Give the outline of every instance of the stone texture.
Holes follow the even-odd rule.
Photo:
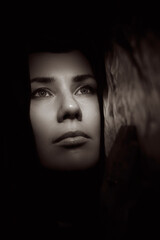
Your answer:
[[[106,162],[104,179],[101,190],[101,200],[104,231],[105,239],[136,239],[137,235],[141,238],[149,237],[155,240],[154,236],[159,236],[159,222],[157,222],[160,212],[159,198],[160,180],[160,98],[160,42],[157,36],[152,33],[148,33],[143,37],[139,37],[133,36],[129,39],[130,49],[131,50],[115,41],[111,50],[106,53],[106,61],[105,63],[108,89],[105,90],[104,97],[105,141]]]
[[[160,146],[159,148],[160,140],[160,41],[154,34],[148,33],[145,37],[139,39],[132,37],[130,40],[130,44],[132,51],[131,55],[127,50],[116,43],[114,43],[113,50],[108,52],[106,55],[106,63],[105,61],[108,88],[108,92],[106,91],[104,95],[104,104],[105,126],[105,141],[106,155],[108,155],[118,132],[121,126],[128,126],[132,125],[136,126],[138,132],[138,136],[142,147],[147,155],[157,160],[160,160]]]

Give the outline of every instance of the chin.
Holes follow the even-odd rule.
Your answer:
[[[41,164],[45,167],[51,169],[56,170],[60,170],[65,171],[63,170],[69,171],[80,170],[84,170],[95,166],[98,161],[98,155],[95,159],[95,155],[94,157],[88,156],[87,157],[81,156],[72,157],[66,156],[68,157],[64,156],[66,157],[60,158],[60,157],[52,159],[49,158],[50,159],[46,160],[48,158],[43,159],[40,159]]]

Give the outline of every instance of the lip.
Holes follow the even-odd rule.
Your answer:
[[[88,135],[81,131],[75,131],[73,132],[68,132],[62,135],[53,141],[53,143],[57,144],[61,146],[70,148],[71,147],[78,147],[83,145],[87,142],[90,137]]]

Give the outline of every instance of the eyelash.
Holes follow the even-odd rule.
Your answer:
[[[35,90],[31,93],[31,98],[42,98],[49,97],[53,95],[49,89],[45,88],[39,88]],[[41,93],[44,92],[45,94],[49,94],[49,96],[37,96],[35,95],[40,93],[41,91]]]
[[[89,85],[85,85],[87,86],[83,86],[79,88],[76,92],[76,93],[81,90],[86,89],[90,91],[86,93],[77,94],[80,95],[86,95],[91,94],[91,95],[95,93],[96,91],[97,90]]]
[[[47,98],[51,96],[53,96],[53,94],[49,89],[45,88],[39,88],[35,90],[31,93],[31,97],[32,99],[37,98],[44,98],[48,97]],[[95,88],[88,85],[80,87],[77,91],[76,89],[75,95],[89,95],[89,94],[93,95],[96,91],[96,90]],[[83,93],[77,93],[82,90],[84,89],[87,89],[87,92],[89,89],[89,92]],[[35,95],[41,93],[39,92],[43,93],[42,92],[46,94],[44,95],[46,96],[37,96]],[[46,95],[47,93],[48,95],[47,97]]]

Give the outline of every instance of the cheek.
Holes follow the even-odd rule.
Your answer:
[[[32,103],[31,102],[30,109],[30,117],[31,123],[35,137],[43,136],[43,137],[47,136],[51,129],[50,128],[54,126],[54,124],[55,114],[53,110],[51,111],[50,107],[45,105],[43,106],[42,104],[40,105]]]
[[[98,134],[99,134],[100,130],[100,113],[99,104],[97,99],[93,100],[95,101],[87,101],[85,104],[81,105],[81,107],[83,118],[88,128],[88,129],[92,130],[93,133]]]

